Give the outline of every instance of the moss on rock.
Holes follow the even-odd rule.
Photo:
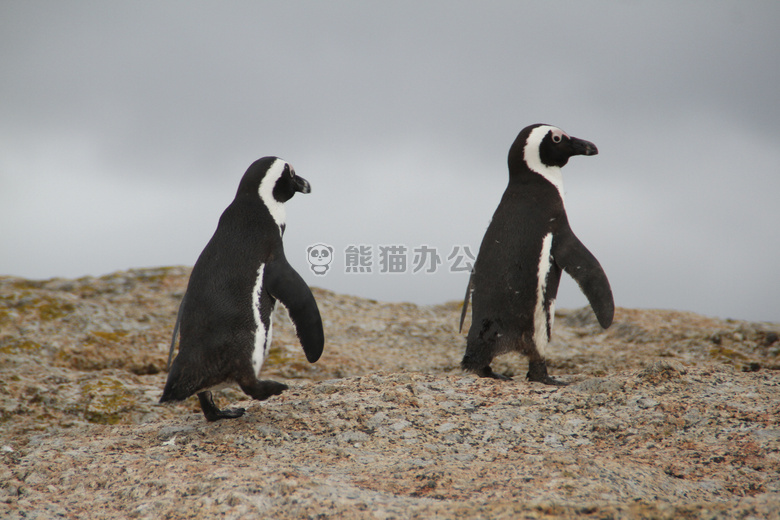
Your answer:
[[[123,381],[111,376],[106,376],[99,379],[89,380],[82,385],[81,390],[83,401],[87,404],[84,412],[85,418],[90,422],[102,424],[115,424],[119,422],[124,414],[136,405],[136,397],[129,387]]]

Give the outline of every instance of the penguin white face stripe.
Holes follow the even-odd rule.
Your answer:
[[[251,297],[252,299],[252,307],[253,315],[256,326],[254,341],[254,347],[252,355],[252,365],[255,374],[259,374],[264,362],[266,356],[267,336],[265,328],[261,318],[260,305],[260,298],[265,264],[261,264],[257,272],[257,276]]]
[[[287,164],[286,162],[280,159],[276,159],[266,173],[259,187],[259,196],[269,210],[281,233],[282,228],[286,222],[286,212],[284,203],[277,201],[273,195],[273,191],[276,184],[282,175]]]
[[[548,309],[546,309],[544,300],[548,275],[551,267],[551,249],[553,237],[552,233],[548,233],[543,239],[537,274],[537,281],[536,304],[534,308],[534,327],[533,340],[539,354],[544,357],[547,344],[549,341],[548,329],[549,321]],[[550,304],[549,312],[553,312],[554,304]]]
[[[562,179],[561,168],[556,166],[548,166],[543,163],[540,156],[539,149],[542,141],[549,132],[553,132],[553,136],[557,136],[566,135],[563,131],[555,127],[544,125],[536,128],[531,131],[527,139],[524,149],[524,155],[525,161],[529,169],[541,175],[547,180],[555,186],[559,193],[562,203],[564,202],[563,184]]]

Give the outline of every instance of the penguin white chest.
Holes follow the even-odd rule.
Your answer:
[[[257,275],[251,296],[253,316],[255,324],[254,345],[251,359],[254,372],[258,377],[267,355],[271,340],[273,324],[273,308],[268,309],[268,327],[265,326],[261,312],[261,296],[263,288],[263,280],[265,264],[261,264],[257,271]]]
[[[536,303],[534,309],[534,325],[533,340],[538,351],[543,357],[549,338],[549,332],[552,327],[552,322],[554,315],[554,301],[551,301],[548,306],[545,301],[545,295],[547,287],[548,276],[551,268],[551,252],[553,237],[552,233],[547,233],[543,239],[537,273],[537,280]]]

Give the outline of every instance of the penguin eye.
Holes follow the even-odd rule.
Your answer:
[[[562,136],[559,134],[555,134],[555,132],[552,136],[552,141],[555,143],[560,143],[562,139]]]

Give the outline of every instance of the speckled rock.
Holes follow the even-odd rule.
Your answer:
[[[617,309],[614,326],[602,332],[589,309],[559,312],[551,345],[551,372],[572,384],[559,388],[524,382],[526,360],[510,354],[497,360],[496,369],[519,376],[509,382],[477,379],[458,370],[466,339],[457,333],[459,303],[429,307],[375,302],[314,289],[325,324],[326,350],[318,364],[308,365],[283,310],[277,316],[274,343],[263,377],[285,381],[291,389],[262,403],[249,400],[236,388],[219,392],[221,402],[248,408],[242,419],[206,423],[194,398],[176,405],[157,405],[164,381],[169,336],[190,270],[178,267],[123,272],[99,278],[35,281],[0,277],[0,516],[4,518],[337,518],[341,519],[680,518],[780,518],[780,354],[777,324],[717,320],[689,313]]]

